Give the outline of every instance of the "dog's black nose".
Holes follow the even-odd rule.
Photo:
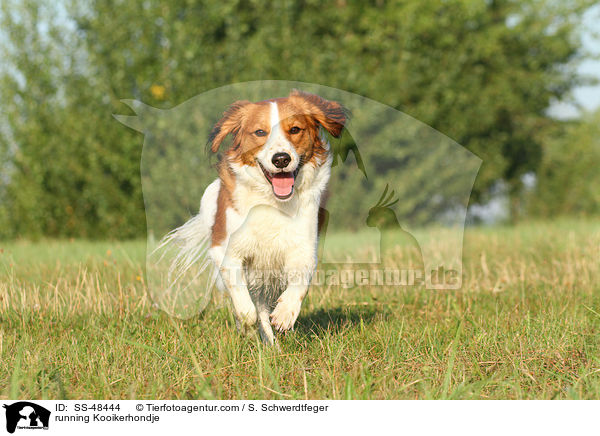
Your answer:
[[[275,167],[282,169],[284,168],[290,163],[291,159],[290,155],[286,153],[276,153],[272,158],[272,162]]]

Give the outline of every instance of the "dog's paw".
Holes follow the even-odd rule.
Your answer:
[[[238,314],[241,322],[246,325],[252,326],[252,325],[256,324],[257,320],[257,313],[254,307],[252,307],[247,310],[243,311]]]
[[[249,305],[249,306],[242,309],[234,310],[235,318],[239,328],[244,329],[255,325],[257,321],[257,311],[253,305]]]
[[[237,318],[235,321],[236,328],[239,334],[245,337],[253,337],[257,334],[257,329],[256,325],[244,324],[240,323],[240,322]]]
[[[271,323],[275,328],[277,330],[281,332],[292,329],[301,309],[301,299],[280,298],[274,310],[270,315]]]

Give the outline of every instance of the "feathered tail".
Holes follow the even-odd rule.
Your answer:
[[[188,318],[201,312],[207,305],[217,276],[217,272],[207,254],[210,247],[210,227],[206,225],[201,214],[198,214],[179,227],[168,233],[158,244],[155,248],[148,247],[147,268],[150,292],[154,300],[161,309],[174,316],[181,318]]]

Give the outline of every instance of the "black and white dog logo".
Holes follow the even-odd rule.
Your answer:
[[[6,410],[6,428],[9,433],[14,433],[16,429],[48,429],[50,416],[51,412],[43,407],[31,402],[22,401],[7,405],[2,405]]]

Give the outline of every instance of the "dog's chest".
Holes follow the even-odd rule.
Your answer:
[[[293,250],[311,245],[316,229],[316,212],[308,210],[299,211],[294,216],[270,206],[261,205],[250,208],[244,221],[241,215],[232,210],[227,217],[232,219],[234,225],[238,224],[237,229],[231,234],[229,248],[242,258],[252,258],[256,262],[271,264],[285,262],[288,253]],[[308,214],[312,212],[314,217]]]
[[[232,194],[233,205],[226,210],[227,243],[225,248],[227,253],[246,262],[251,262],[255,267],[276,268],[290,264],[313,263],[316,255],[318,213],[321,194],[327,182],[328,172],[315,175],[312,166],[306,166],[301,174],[292,198],[286,202],[276,201],[272,192],[242,183],[237,184]]]

